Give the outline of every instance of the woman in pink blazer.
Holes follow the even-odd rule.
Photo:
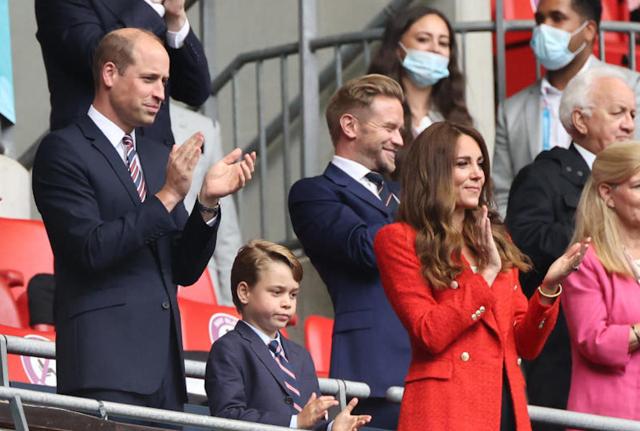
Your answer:
[[[612,144],[599,153],[594,164],[591,177],[585,186],[577,211],[575,239],[591,235],[593,244],[578,271],[569,276],[565,282],[562,303],[568,326],[572,352],[572,375],[568,406],[569,410],[640,420],[640,351],[640,290],[638,265],[640,261],[640,142]]]
[[[520,357],[533,358],[539,353],[557,318],[558,310],[559,283],[581,259],[584,249],[577,244],[552,265],[537,293],[528,301],[522,292],[518,280],[518,269],[528,269],[527,260],[511,241],[496,213],[487,209],[487,203],[491,201],[488,154],[482,137],[475,129],[443,121],[432,125],[416,138],[408,153],[403,170],[399,222],[382,227],[375,239],[374,247],[384,289],[392,305],[409,334],[412,345],[412,360],[406,379],[398,430],[461,431],[530,430],[524,380],[519,367]]]

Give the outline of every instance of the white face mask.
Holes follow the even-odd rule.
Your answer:
[[[449,76],[448,63],[449,65],[449,58],[432,52],[405,48],[403,44],[399,42],[399,46],[404,50],[406,54],[402,63],[403,68],[406,70],[408,75],[415,85],[419,87],[425,87],[432,86],[440,80]]]
[[[584,29],[589,21],[585,21],[573,33],[544,24],[540,24],[534,28],[530,45],[533,50],[536,57],[545,68],[549,70],[557,70],[562,68],[568,64],[588,45],[586,41],[574,52],[569,51],[569,44],[572,37]]]

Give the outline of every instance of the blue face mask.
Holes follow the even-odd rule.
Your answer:
[[[542,65],[548,70],[558,70],[569,64],[575,57],[579,53],[586,47],[587,43],[585,42],[574,52],[569,51],[569,45],[571,38],[585,28],[588,22],[586,20],[581,26],[572,33],[543,24],[538,25],[534,29],[530,45],[533,50],[535,55]]]
[[[402,61],[402,65],[414,84],[419,87],[426,87],[434,85],[440,80],[449,76],[448,64],[450,58],[431,52],[405,48],[401,42],[399,45],[406,53],[404,60]]]

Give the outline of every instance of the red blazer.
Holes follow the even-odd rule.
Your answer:
[[[488,286],[483,277],[473,272],[467,262],[463,262],[464,270],[448,288],[443,290],[432,289],[423,277],[415,248],[416,230],[403,223],[395,223],[382,227],[375,239],[374,247],[384,289],[397,314],[409,333],[412,345],[412,360],[405,382],[405,390],[400,413],[399,430],[453,430],[496,431],[500,426],[503,368],[508,375],[518,431],[531,429],[525,393],[525,383],[520,368],[520,356],[530,360],[539,354],[547,337],[555,324],[559,308],[558,300],[551,306],[541,305],[537,291],[528,303],[521,290],[516,269],[499,274],[492,286]]]

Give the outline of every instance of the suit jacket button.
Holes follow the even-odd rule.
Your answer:
[[[464,362],[465,362],[469,361],[470,357],[469,353],[465,351],[466,352],[462,352],[460,359]]]
[[[471,315],[471,319],[475,321],[476,321],[478,317],[475,313]]]
[[[517,365],[520,366],[522,362],[522,358],[520,357],[518,357],[517,360]]]
[[[453,289],[457,289],[459,286],[458,282],[454,280],[453,280],[450,285],[451,288]]]
[[[487,310],[486,309],[484,306],[480,306],[479,308],[479,312],[482,313],[483,313]]]
[[[292,397],[288,396],[287,395],[284,399],[284,402],[288,405],[293,405],[293,401]]]
[[[170,303],[167,301],[162,302],[162,305],[161,305],[164,310],[168,310],[170,307]]]

